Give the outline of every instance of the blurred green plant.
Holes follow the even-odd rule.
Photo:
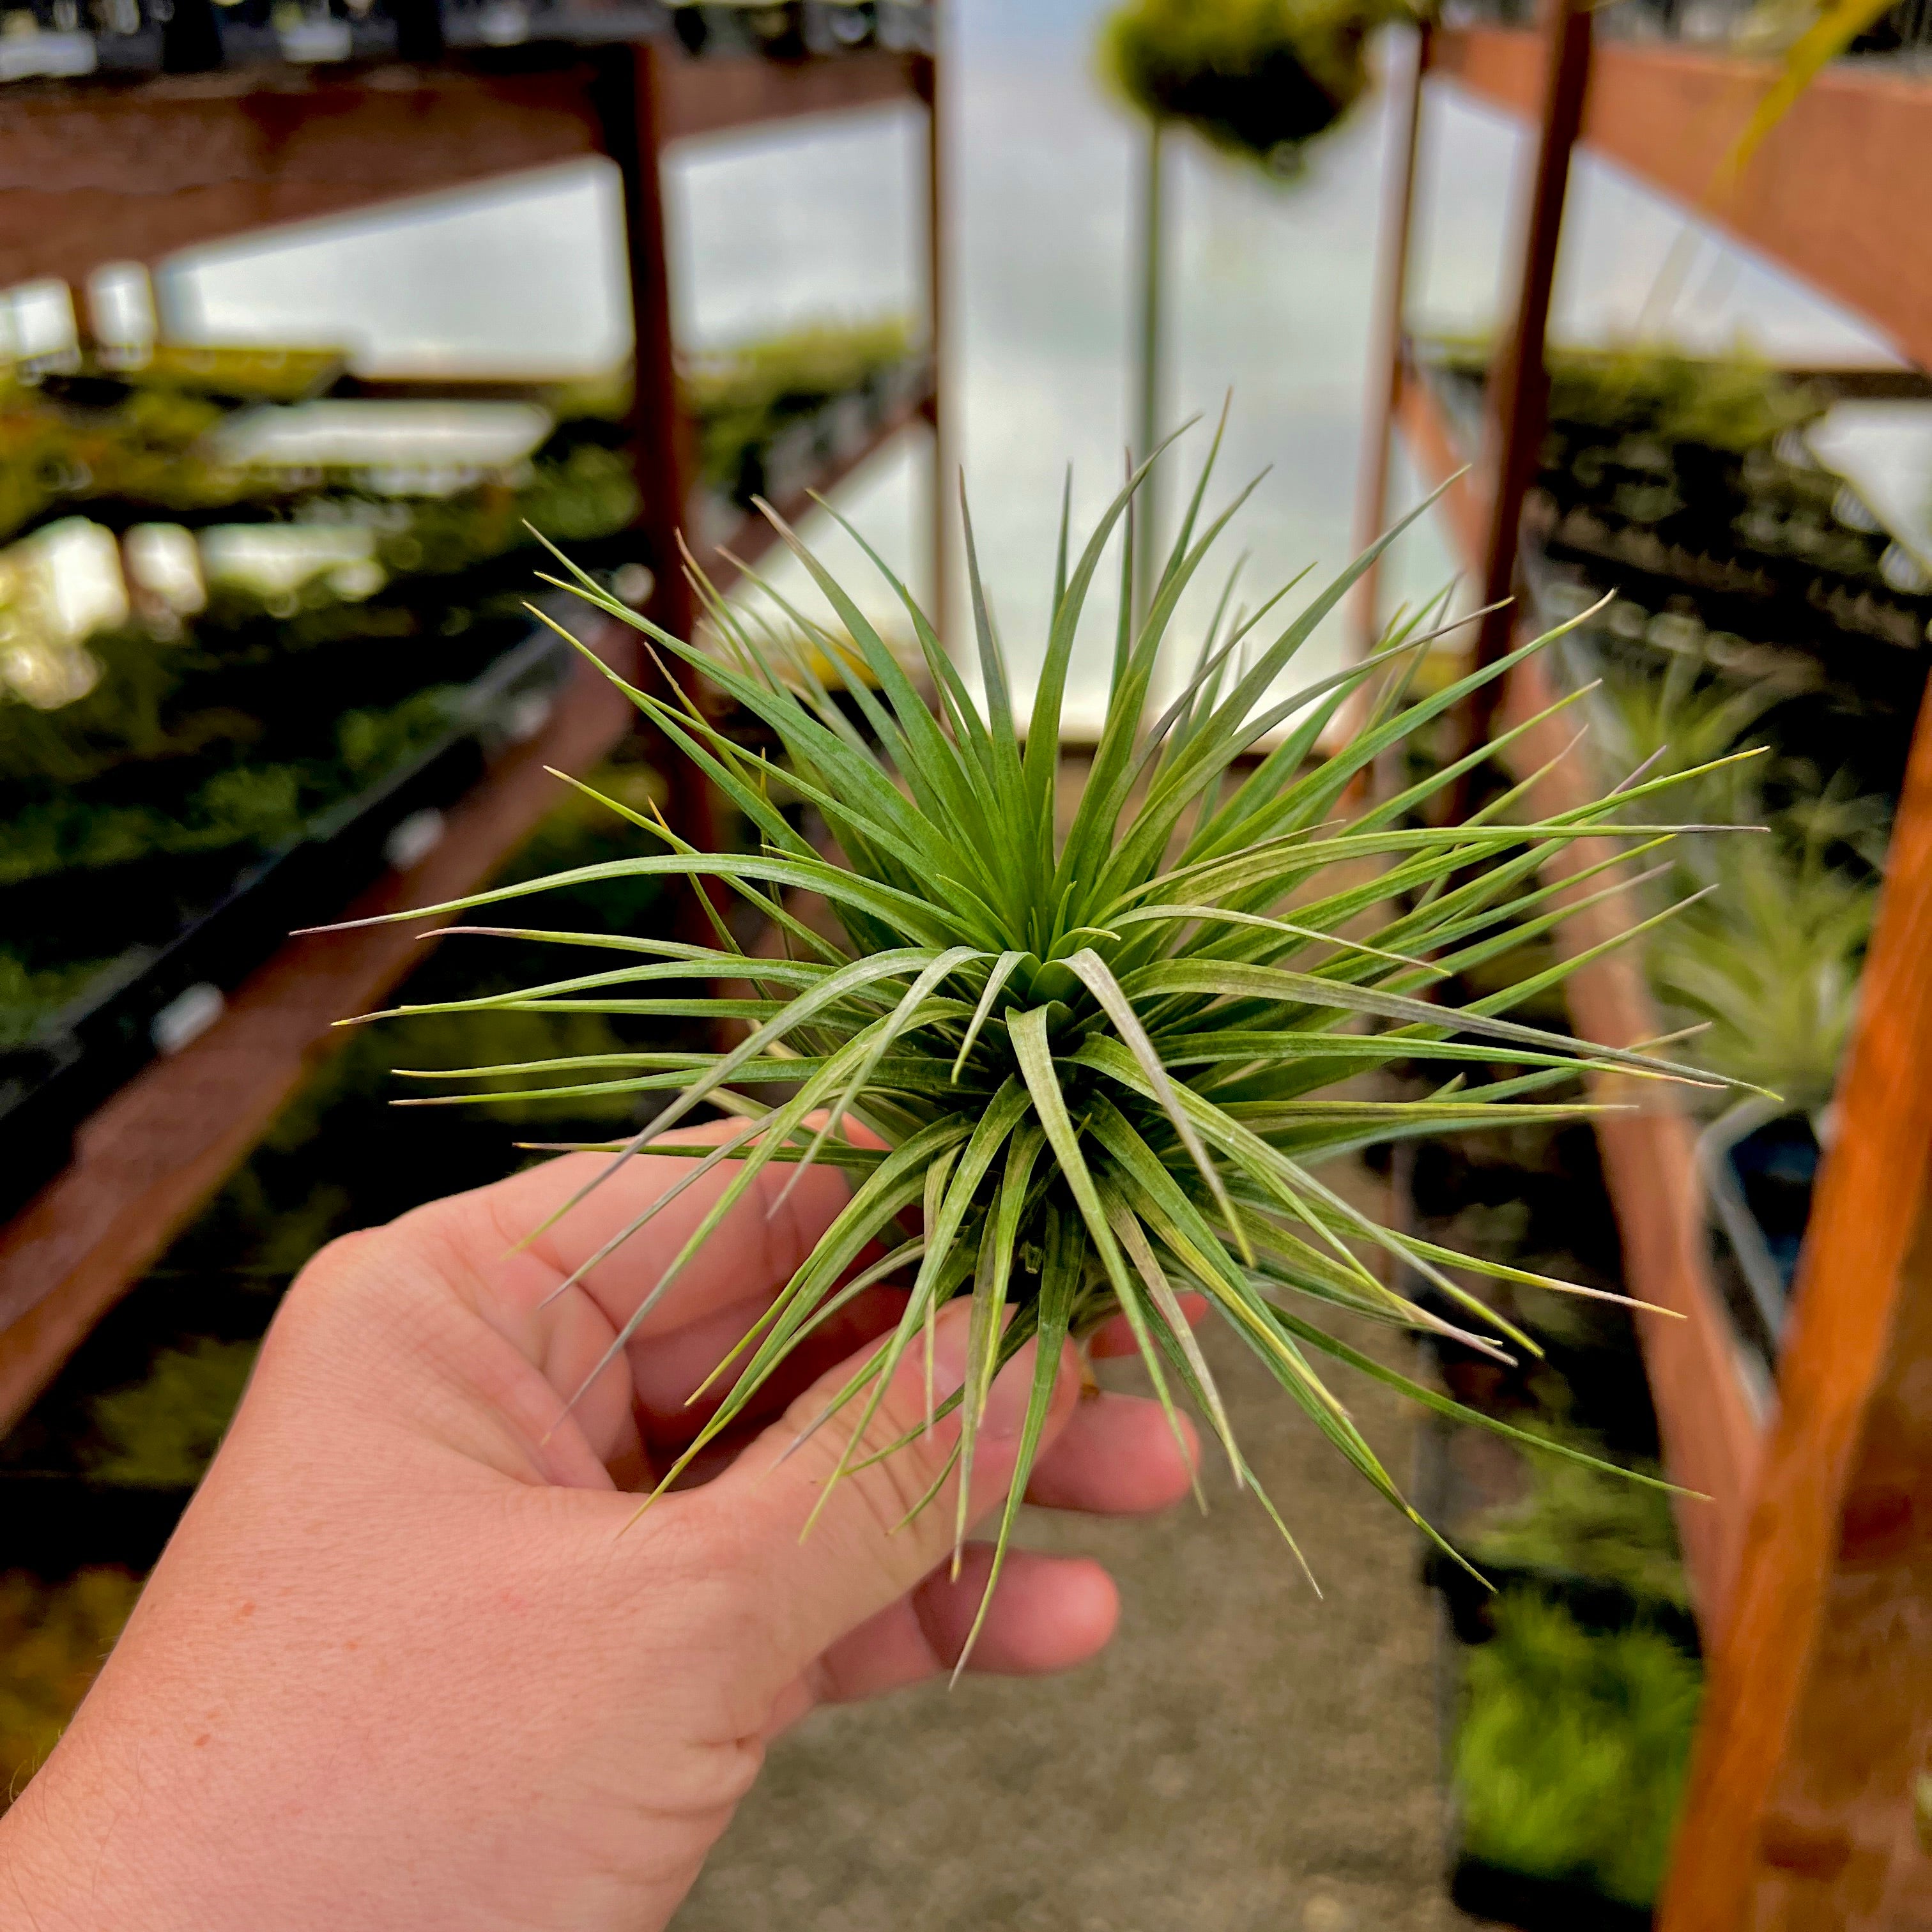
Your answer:
[[[1414,15],[1402,0],[1129,0],[1110,16],[1103,31],[1101,62],[1108,76],[1134,107],[1153,120],[1184,122],[1220,149],[1280,173],[1298,168],[1305,144],[1334,125],[1369,86],[1366,43],[1378,27]]]
[[[142,1580],[122,1569],[84,1569],[68,1580],[51,1583],[20,1570],[0,1572],[0,1809],[8,1804],[54,1746],[124,1626],[142,1589]]]
[[[258,1344],[202,1337],[158,1352],[142,1382],[95,1396],[88,1407],[97,1440],[82,1447],[82,1462],[86,1472],[102,1480],[140,1486],[187,1487],[198,1483],[226,1432],[252,1370]]]
[[[338,721],[336,758],[290,764],[235,764],[209,775],[172,813],[154,804],[105,802],[84,794],[56,791],[26,802],[0,824],[0,885],[128,863],[147,857],[219,850],[238,846],[263,851],[298,835],[315,813],[366,787],[436,742],[450,726],[454,693],[452,687],[430,687],[385,710],[350,710]]]
[[[738,497],[748,459],[766,448],[784,430],[810,417],[836,398],[862,391],[884,373],[904,362],[914,351],[910,327],[902,317],[855,323],[820,322],[778,335],[692,355],[685,359],[680,378],[686,404],[698,424],[700,475],[709,486],[728,498]],[[534,514],[530,520],[550,535],[554,526]]]
[[[15,1046],[26,1041],[57,1011],[82,992],[89,982],[111,962],[100,960],[81,960],[46,967],[31,966],[19,952],[0,944],[0,1049]]]
[[[1534,1458],[1528,1463],[1530,1488],[1521,1501],[1486,1510],[1471,1524],[1461,1541],[1477,1564],[1518,1565],[1556,1570],[1621,1585],[1635,1597],[1688,1607],[1688,1597],[1670,1497],[1660,1490],[1640,1486],[1581,1463]],[[1530,1424],[1531,1432],[1568,1442],[1574,1448],[1600,1454],[1601,1445],[1578,1432],[1554,1424]]]
[[[1466,1702],[1453,1755],[1466,1852],[1515,1873],[1584,1884],[1621,1903],[1642,1907],[1653,1900],[1666,1866],[1702,1685],[1700,1666],[1660,1632],[1640,1627],[1606,1634],[1585,1630],[1561,1606],[1532,1592],[1508,1591],[1496,1601],[1493,1638],[1466,1652]]]
[[[1692,1057],[1714,1071],[1780,1095],[1792,1109],[1816,1115],[1829,1101],[1855,1018],[1860,973],[1876,914],[1877,884],[1830,861],[1825,843],[1786,814],[1773,819],[1769,837],[1724,841],[1689,862],[1718,889],[1654,937],[1648,951],[1649,974],[1664,1001],[1708,1029],[1688,1046]]]
[[[1758,354],[1742,346],[1729,355],[1696,357],[1667,346],[1630,344],[1604,349],[1552,346],[1546,353],[1551,384],[1547,417],[1552,424],[1586,426],[1607,432],[1638,431],[1665,444],[1698,444],[1738,455],[1768,444],[1787,430],[1802,428],[1822,416],[1829,400],[1817,387],[1795,381]],[[1433,338],[1430,351],[1447,367],[1470,374],[1487,370],[1494,345],[1486,335]]]
[[[1718,1074],[1783,1096],[1793,1109],[1815,1114],[1828,1102],[1855,1016],[1859,976],[1876,911],[1878,874],[1891,812],[1884,800],[1858,794],[1842,777],[1822,782],[1810,767],[1786,762],[1774,771],[1782,803],[1767,802],[1768,782],[1750,767],[1729,764],[1692,782],[1687,799],[1708,821],[1762,826],[1757,836],[1687,836],[1673,848],[1671,892],[1703,894],[1648,939],[1646,960],[1654,986],[1681,1018],[1706,1025],[1686,1053]],[[1678,658],[1654,679],[1616,670],[1602,685],[1612,759],[1623,770],[1662,774],[1709,766],[1748,740],[1754,723],[1790,693],[1771,680],[1733,686]]]

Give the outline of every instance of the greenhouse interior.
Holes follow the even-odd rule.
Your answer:
[[[0,28],[0,1929],[1246,1932],[1882,1932],[1932,1916],[1932,10],[1902,0],[16,0]]]

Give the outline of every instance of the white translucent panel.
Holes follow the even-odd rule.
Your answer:
[[[332,398],[286,407],[266,406],[235,416],[217,429],[210,445],[218,461],[240,467],[339,469],[358,468],[505,470],[526,458],[548,435],[554,424],[549,412],[532,404]]]
[[[632,339],[620,176],[614,164],[594,158],[505,178],[483,187],[412,199],[370,213],[297,224],[177,254],[163,265],[158,277],[168,334],[188,341],[339,345],[350,350],[356,372],[370,376],[559,379],[607,373],[628,356]]]
[[[1852,480],[1858,492],[1918,568],[1912,574],[1904,560],[1888,560],[1893,587],[1910,595],[1922,594],[1932,576],[1932,402],[1847,401],[1837,404],[1806,434],[1810,448],[1827,466]]]
[[[158,326],[152,280],[146,267],[138,262],[122,262],[101,265],[91,273],[86,285],[89,326],[94,340],[104,350],[137,354],[151,347],[157,338]]]
[[[681,143],[673,151],[664,173],[675,322],[680,340],[698,346],[734,343],[812,321],[915,314],[923,303],[926,142],[924,116],[910,104],[784,124],[755,135],[723,135]]]

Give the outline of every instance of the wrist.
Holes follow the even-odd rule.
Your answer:
[[[92,1696],[68,1733],[0,1821],[0,1932],[114,1932],[137,1925],[146,1932],[224,1932],[230,1922],[213,1907],[223,1891],[218,1866],[196,1873],[199,1861],[226,1862],[220,1834],[172,1805],[180,1772],[146,1727],[121,1726]]]
[[[93,1804],[74,1801],[50,1759],[0,1821],[0,1932],[102,1932],[110,1922],[161,1926],[147,1904],[132,1895],[124,1882],[124,1849],[110,1846],[115,1833],[105,1793],[97,1793]]]

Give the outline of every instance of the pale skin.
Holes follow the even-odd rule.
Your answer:
[[[724,1224],[586,1396],[566,1405],[724,1180],[694,1187],[580,1286],[546,1300],[570,1271],[688,1165],[672,1156],[637,1160],[527,1248],[512,1249],[598,1164],[578,1155],[336,1243],[290,1289],[229,1438],[75,1724],[0,1826],[0,1928],[21,1932],[650,1932],[667,1924],[758,1772],[769,1741],[817,1705],[868,1698],[951,1670],[980,1600],[988,1552],[976,1544],[950,1580],[955,1490],[894,1531],[946,1460],[951,1422],[824,1494],[846,1431],[826,1428],[783,1456],[902,1303],[878,1290],[801,1364],[702,1485],[667,1493],[636,1521],[637,1501],[705,1412],[686,1398],[766,1303],[848,1196],[837,1172],[814,1170],[774,1209],[789,1168],[776,1168]],[[1186,1492],[1190,1462],[1151,1402],[1082,1389],[1070,1349],[1029,1498],[1049,1508],[1122,1514],[1163,1508]],[[1106,1645],[1119,1610],[1112,1580],[1091,1561],[1014,1552],[968,1669],[1027,1675],[1070,1668]],[[1031,1350],[1002,1373],[976,1455],[970,1514],[982,1519],[1006,1487]],[[914,1427],[926,1407],[922,1361],[901,1372],[870,1434],[879,1446]],[[963,1376],[962,1308],[940,1322],[939,1386]]]

